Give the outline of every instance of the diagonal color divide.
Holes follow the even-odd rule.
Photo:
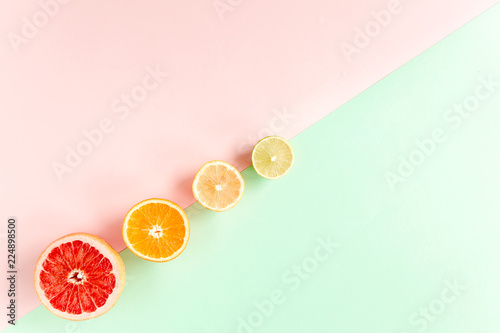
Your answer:
[[[164,265],[149,263],[124,250],[121,254],[127,267],[127,286],[115,307],[106,315],[87,322],[69,322],[53,316],[40,306],[18,322],[18,326],[7,331],[28,333],[40,331],[74,333],[153,330],[170,330],[176,332],[292,332],[389,332],[400,333],[435,332],[446,333],[497,332],[500,291],[497,286],[500,266],[497,258],[500,210],[496,200],[500,194],[500,160],[498,156],[500,113],[500,44],[498,38],[500,7],[497,6],[400,68],[291,140],[296,156],[294,167],[285,178],[275,181],[264,180],[250,168],[242,172],[247,186],[244,199],[234,208],[223,214],[208,211],[195,204],[186,209],[191,222],[191,243],[179,258]],[[385,172],[398,167],[399,157],[408,155],[418,147],[414,140],[424,141],[438,127],[448,135],[414,172],[392,191],[385,178]],[[469,100],[484,77],[491,78],[493,93],[463,119],[459,128],[448,117],[454,104]]]
[[[2,3],[0,30],[5,34],[1,57],[3,102],[1,153],[8,158],[0,167],[2,215],[17,215],[23,223],[19,228],[20,278],[19,317],[38,306],[32,287],[31,272],[38,255],[49,242],[66,233],[80,231],[98,234],[118,249],[123,248],[120,232],[122,219],[132,204],[149,197],[166,197],[186,207],[193,202],[190,186],[195,172],[206,160],[223,159],[242,169],[249,165],[249,150],[259,137],[274,133],[291,138],[495,3],[497,1],[356,1],[349,3],[283,1],[234,1],[222,20],[213,3],[199,6],[126,1],[119,4],[90,1],[52,2],[50,14],[38,4],[26,1]],[[13,33],[25,39],[22,43],[12,44]]]

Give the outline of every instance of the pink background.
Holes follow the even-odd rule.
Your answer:
[[[41,9],[34,1],[8,0],[0,3],[0,30],[4,32],[0,53],[2,105],[1,120],[0,209],[2,218],[13,215],[19,218],[19,315],[24,315],[39,304],[32,286],[32,273],[37,257],[48,243],[65,234],[80,231],[92,233],[103,237],[118,250],[124,249],[120,226],[129,208],[140,200],[152,197],[168,198],[185,207],[192,203],[191,183],[196,171],[205,161],[223,159],[242,169],[249,165],[249,150],[259,138],[271,133],[291,138],[462,25],[497,2],[492,0],[452,1],[401,0],[401,12],[349,61],[340,52],[340,42],[353,42],[356,27],[363,28],[372,20],[371,12],[387,8],[390,1],[372,0],[330,1],[244,0],[220,20],[211,1],[189,2],[127,0],[118,2],[74,1],[60,7],[57,14],[16,52],[9,41],[9,33],[21,34],[24,16],[30,19]],[[74,149],[85,138],[83,131],[97,128],[103,119],[110,119],[113,128],[81,163],[59,181],[51,166],[54,161],[64,163],[67,145]],[[142,83],[148,67],[169,70],[169,76],[123,119],[113,111],[113,103]]]

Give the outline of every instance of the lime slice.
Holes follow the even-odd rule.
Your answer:
[[[277,179],[285,175],[292,167],[294,156],[292,148],[288,141],[281,137],[277,136],[269,136],[260,140],[253,149],[252,154],[252,163],[255,170],[262,177],[269,179]]]

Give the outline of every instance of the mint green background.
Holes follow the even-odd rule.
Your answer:
[[[52,315],[40,306],[5,332],[127,332],[160,330],[166,332],[237,332],[237,317],[246,318],[256,310],[254,302],[269,299],[273,290],[281,289],[285,298],[254,332],[346,332],[395,333],[420,331],[408,319],[413,313],[438,302],[447,281],[465,285],[466,289],[421,331],[451,333],[492,333],[500,331],[499,243],[500,229],[500,88],[455,130],[442,118],[447,108],[473,94],[480,76],[493,75],[500,83],[500,9],[497,5],[358,96],[292,140],[297,159],[292,170],[283,180],[271,181],[259,178],[251,167],[243,172],[247,187],[242,201],[233,209],[224,213],[209,212],[196,204],[187,209],[192,228],[191,239],[184,253],[171,263],[157,264],[139,259],[126,250],[121,253],[127,268],[127,285],[117,305],[106,315],[88,322],[69,322]],[[386,171],[395,172],[401,156],[406,158],[416,147],[414,141],[429,138],[434,128],[443,128],[447,137],[413,174],[391,191],[385,179]],[[291,267],[309,259],[318,245],[317,238],[329,236],[341,246],[293,291],[282,277]]]

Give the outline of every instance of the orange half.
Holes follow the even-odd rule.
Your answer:
[[[126,216],[123,225],[123,238],[128,248],[136,255],[144,259],[155,262],[165,262],[176,258],[186,247],[190,233],[189,222],[186,214],[182,208],[176,204],[168,200],[162,199],[149,199],[141,202],[132,207]]]

